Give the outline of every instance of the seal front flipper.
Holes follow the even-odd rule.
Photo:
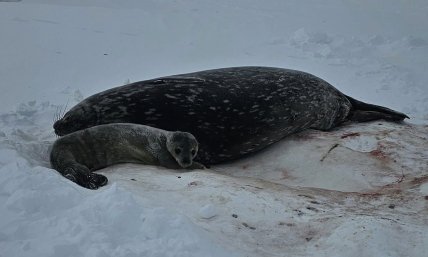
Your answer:
[[[107,184],[108,180],[104,175],[94,173],[90,172],[88,168],[82,165],[76,163],[76,164],[66,168],[62,171],[60,171],[61,174],[68,179],[74,182],[83,187],[90,189],[97,189]]]

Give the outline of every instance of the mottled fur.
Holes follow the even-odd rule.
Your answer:
[[[366,121],[380,119],[398,121],[408,117],[403,114],[383,107],[367,104],[353,99],[343,94],[327,82],[311,74],[299,71],[279,68],[261,67],[233,67],[172,76],[138,82],[104,91],[87,98],[65,114],[63,118],[54,124],[55,132],[59,135],[64,135],[74,131],[105,123],[125,122],[143,124],[167,130],[189,131],[197,138],[200,144],[199,154],[196,159],[205,164],[213,164],[236,159],[259,150],[291,134],[310,128],[322,130],[329,130],[347,121]]]
[[[75,132],[60,138],[55,142],[52,148],[50,159],[52,167],[71,180],[84,187],[94,189],[107,184],[107,178],[103,175],[92,173],[92,171],[116,164],[121,163],[135,163],[161,166],[172,169],[189,168],[203,168],[201,164],[193,162],[198,150],[198,143],[194,136],[189,133],[176,131],[172,132],[137,124],[116,123],[96,126]]]

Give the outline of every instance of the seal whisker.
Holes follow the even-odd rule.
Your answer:
[[[60,118],[61,120],[64,116],[67,110],[69,102],[69,99],[67,99],[67,101],[63,111],[60,116]]]
[[[53,114],[53,122],[56,122],[56,117],[57,107],[57,105]]]
[[[57,122],[59,120],[58,116],[59,118],[58,112],[59,114],[59,107],[57,104],[56,108],[53,119],[54,119],[53,122]]]
[[[60,114],[62,109],[62,105],[60,105],[59,107],[58,105],[57,119],[56,121],[60,120],[60,118],[61,114]]]
[[[56,119],[57,122],[60,118],[61,106],[60,104],[57,108]]]

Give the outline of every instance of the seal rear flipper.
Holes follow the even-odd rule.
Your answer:
[[[108,181],[107,177],[103,175],[90,172],[88,168],[82,165],[77,164],[72,167],[68,167],[63,171],[61,173],[63,176],[81,186],[90,189],[97,189],[102,186],[106,185]]]
[[[365,111],[358,110],[351,112],[351,113],[348,117],[349,120],[353,121],[362,122],[366,122],[378,120],[383,119],[383,120],[392,121],[402,121],[404,118],[375,111]]]
[[[393,110],[385,107],[366,103],[362,102],[345,95],[350,102],[351,102],[352,106],[351,110],[347,118],[352,121],[363,122],[372,121],[382,119],[389,121],[402,121],[407,118],[410,118],[406,114],[399,112]]]

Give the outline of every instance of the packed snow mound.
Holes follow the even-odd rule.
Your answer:
[[[426,159],[428,155],[427,126],[418,126],[407,123],[397,124],[380,121],[375,122],[355,124],[347,124],[332,131],[328,132],[309,130],[290,137],[274,145],[265,151],[253,156],[229,164],[215,167],[216,171],[235,176],[250,176],[286,185],[295,186],[314,187],[347,192],[370,192],[400,182],[404,179],[415,179],[426,175]]]
[[[87,190],[64,178],[48,166],[49,147],[55,139],[50,123],[58,108],[48,103],[31,103],[21,105],[16,112],[0,115],[1,140],[0,157],[0,194],[2,219],[0,223],[0,245],[6,255],[31,256],[38,255],[51,256],[278,256],[285,251],[294,256],[352,256],[357,253],[373,256],[387,253],[393,256],[423,256],[428,241],[426,201],[428,184],[427,166],[428,150],[428,125],[399,124],[380,122],[347,125],[328,132],[309,130],[290,137],[257,154],[229,164],[213,166],[210,170],[183,173],[158,167],[128,164],[116,165],[100,171],[109,178],[109,185],[95,191]]]
[[[161,207],[146,207],[136,201],[134,196],[129,192],[113,184],[95,192],[82,190],[49,169],[38,167],[31,167],[23,161],[12,165],[5,165],[0,169],[1,181],[1,211],[2,215],[0,239],[1,252],[7,256],[184,256],[238,256],[218,246],[215,241],[207,232],[196,226],[186,217]]]
[[[43,120],[39,115],[45,111],[46,104],[34,104],[32,109],[23,113],[19,111],[13,114],[0,115],[1,132],[0,163],[0,196],[2,220],[0,222],[0,247],[6,256],[184,256],[237,256],[239,255],[219,245],[214,238],[201,228],[192,223],[187,217],[162,206],[144,205],[135,199],[132,193],[113,182],[108,186],[96,191],[85,190],[49,168],[48,160],[49,148],[55,138],[49,126],[43,129]],[[45,117],[52,117],[52,112],[47,112]],[[16,124],[10,128],[5,124]],[[51,106],[51,111],[56,109]]]

